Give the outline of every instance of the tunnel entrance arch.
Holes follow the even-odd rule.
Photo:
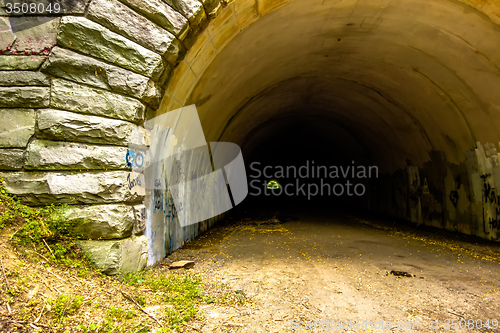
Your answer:
[[[9,76],[24,73],[6,81],[0,89],[4,97],[1,112],[19,128],[15,133],[5,127],[2,139],[2,174],[8,190],[34,206],[69,201],[68,220],[84,226],[74,232],[94,240],[81,243],[91,254],[114,252],[99,263],[111,274],[144,266],[147,255],[146,242],[142,235],[151,204],[157,204],[140,188],[141,176],[130,173],[130,163],[136,163],[141,151],[129,151],[127,135],[151,117],[192,104],[197,105],[207,141],[235,141],[247,155],[274,137],[273,133],[287,133],[288,122],[272,121],[307,116],[307,122],[324,136],[335,151],[378,165],[383,175],[376,187],[383,190],[370,200],[368,208],[411,220],[492,239],[498,230],[496,184],[499,97],[499,8],[495,1],[468,2],[446,1],[273,1],[269,0],[203,1],[133,1],[91,0],[82,8],[67,8],[63,16],[38,26],[48,37],[29,44],[30,30],[10,31],[15,41],[6,43],[0,64]],[[171,227],[173,214],[164,214],[170,242],[164,245],[167,253],[212,225],[215,220],[205,221],[187,230]],[[165,212],[176,210],[169,206],[168,193],[160,195]]]

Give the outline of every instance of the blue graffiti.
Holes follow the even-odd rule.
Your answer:
[[[135,162],[135,166],[139,168],[143,166],[144,160],[144,156],[142,152],[138,151],[137,154],[134,150],[128,149],[126,155],[126,163],[128,167],[132,167]]]
[[[137,152],[136,156],[135,157],[135,163],[136,167],[142,167],[144,162],[144,158],[142,153],[141,152]]]
[[[127,150],[126,157],[126,162],[128,167],[132,167],[135,157],[135,152],[132,150]]]

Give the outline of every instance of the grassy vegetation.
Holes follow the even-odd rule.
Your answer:
[[[212,303],[225,304],[229,303],[236,304],[244,302],[244,297],[236,292],[229,292],[216,296],[208,295],[201,286],[202,282],[201,278],[195,274],[165,274],[150,272],[129,273],[123,277],[123,282],[133,287],[137,292],[141,288],[147,288],[155,294],[156,301],[160,303],[166,303],[171,306],[165,307],[164,319],[166,324],[165,332],[172,330],[178,330],[185,324],[191,320],[200,316],[199,305]],[[136,299],[139,298],[145,301],[145,297],[139,294]]]
[[[17,305],[15,320],[17,324],[26,326],[30,324],[43,325],[56,333],[68,331],[89,333],[164,332],[181,331],[188,322],[204,317],[199,309],[201,304],[239,304],[244,302],[244,297],[240,294],[221,288],[224,292],[215,295],[207,293],[202,287],[203,282],[200,276],[169,271],[150,270],[123,275],[119,281],[114,278],[104,276],[92,268],[76,245],[74,238],[70,237],[67,224],[61,216],[66,206],[31,207],[24,205],[14,196],[7,193],[0,178],[0,231],[5,228],[4,239],[8,240],[22,258],[29,259],[29,266],[21,261],[17,266],[10,266],[5,275],[9,282],[9,288],[5,287],[0,294],[3,301],[9,306]],[[68,289],[72,295],[60,292],[45,299],[26,297],[41,280],[47,279],[48,266],[56,266],[64,270],[73,272],[74,276],[89,280],[94,289],[75,289],[73,282],[66,282],[72,286]],[[63,279],[50,272],[49,278],[54,278],[56,282],[53,287],[57,290],[58,284],[65,285]],[[146,310],[152,307],[159,309],[154,316],[148,315]],[[132,300],[125,299],[119,291],[128,292]],[[42,267],[41,271],[29,271],[38,266]],[[99,296],[107,293],[108,298]],[[3,327],[0,320],[0,333]],[[111,294],[114,300],[108,299]]]
[[[82,253],[76,245],[74,239],[68,235],[68,226],[61,216],[67,205],[53,205],[42,207],[30,207],[22,204],[20,200],[13,195],[9,194],[5,189],[3,180],[0,178],[0,230],[10,226],[14,231],[11,239],[13,243],[23,256],[31,258],[36,261],[44,260],[47,263],[57,264],[72,267],[89,266],[84,262]]]

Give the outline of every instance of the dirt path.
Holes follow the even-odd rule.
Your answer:
[[[465,327],[451,330],[455,332],[489,332],[499,331],[500,309],[499,291],[500,267],[497,256],[498,246],[472,243],[442,232],[430,231],[395,230],[392,226],[345,216],[334,216],[319,213],[311,215],[295,215],[296,219],[282,223],[261,224],[259,219],[237,219],[219,226],[168,257],[166,261],[193,258],[197,263],[194,269],[211,281],[225,283],[251,301],[240,307],[204,306],[205,320],[202,332],[291,332],[293,327],[302,332],[312,323],[321,321],[334,331],[368,331],[378,328],[377,323],[385,328],[377,331],[417,331],[419,321],[423,332],[437,332],[436,319],[441,329],[456,324]],[[392,271],[404,271],[414,277],[400,277],[388,274]],[[406,329],[394,329],[398,325],[406,325]],[[490,328],[483,328],[488,319]]]

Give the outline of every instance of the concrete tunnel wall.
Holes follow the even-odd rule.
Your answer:
[[[497,240],[499,197],[494,193],[500,181],[497,152],[500,99],[500,5],[498,1],[434,1],[240,0],[233,1],[195,0],[94,0],[83,3],[63,0],[63,17],[8,18],[2,13],[0,69],[0,112],[4,120],[0,133],[0,168],[8,190],[33,205],[67,202],[72,204],[65,213],[75,235],[92,240],[79,243],[108,274],[139,269],[148,261],[154,262],[211,226],[217,218],[180,229],[167,192],[147,194],[137,184],[144,180],[129,168],[138,152],[127,150],[129,133],[152,117],[193,103],[197,106],[207,141],[229,141],[241,145],[245,156],[270,141],[276,133],[286,131],[287,119],[301,118],[327,139],[333,149],[379,167],[383,175],[373,186],[367,208],[401,218]],[[152,233],[154,225],[159,228],[153,245],[142,234]]]

